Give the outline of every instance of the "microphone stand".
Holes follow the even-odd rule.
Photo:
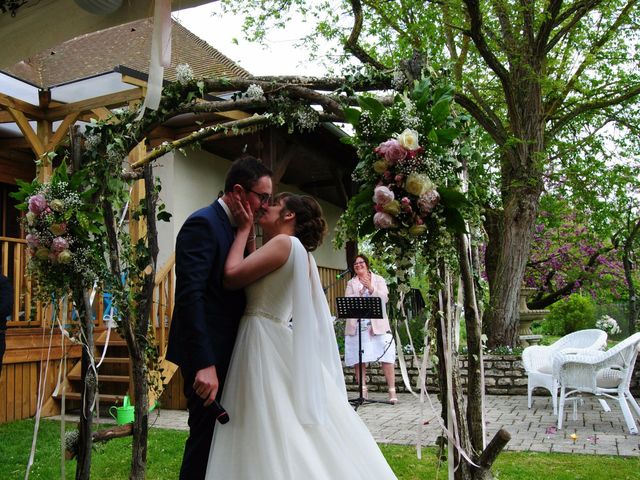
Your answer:
[[[342,281],[347,274],[351,273],[351,269],[347,269],[336,276],[336,280],[335,280],[325,287],[323,287],[323,293],[327,293],[330,289]]]
[[[356,411],[360,405],[371,403],[381,403],[393,405],[393,403],[389,401],[364,398],[363,384],[364,380],[362,372],[362,356],[363,352],[362,345],[362,332],[361,325],[362,319],[383,318],[382,307],[382,303],[380,297],[336,297],[337,307],[337,313],[339,318],[357,318],[358,340],[358,367],[359,371],[358,380],[358,389],[359,393],[358,397],[348,400]]]

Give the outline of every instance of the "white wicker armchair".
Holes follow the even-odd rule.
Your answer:
[[[557,394],[559,386],[557,379],[553,375],[553,354],[568,348],[574,349],[602,349],[606,345],[607,335],[604,331],[597,329],[588,329],[574,332],[559,339],[550,346],[542,346],[536,345],[525,348],[522,354],[523,365],[528,377],[528,409],[532,407],[532,393],[535,388],[540,387],[547,389],[551,393],[552,399],[553,413],[557,414]]]
[[[624,340],[605,352],[595,351],[590,352],[565,350],[554,355],[553,366],[554,376],[559,380],[560,390],[558,428],[562,428],[565,401],[572,395],[578,393],[589,393],[614,399],[618,401],[627,425],[631,434],[638,434],[638,427],[629,407],[629,403],[633,408],[636,414],[640,419],[640,407],[629,391],[631,379],[640,347],[640,332]]]

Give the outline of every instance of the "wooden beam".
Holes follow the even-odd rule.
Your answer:
[[[251,116],[251,114],[238,110],[231,110],[233,111],[217,112],[215,114],[223,118],[237,120],[247,118]]]
[[[110,118],[111,118],[115,115],[108,108],[104,107],[96,107],[91,110],[91,111],[94,115],[93,116],[99,120],[105,121]]]
[[[13,117],[12,117],[8,111],[4,110],[0,110],[0,123],[13,123],[14,121]]]
[[[29,143],[30,146],[38,158],[45,152],[44,146],[35,131],[31,127],[28,120],[22,111],[16,110],[8,106],[8,110],[14,119],[17,125]]]
[[[69,128],[74,124],[79,115],[79,111],[68,115],[67,115],[55,133],[51,138],[48,143],[46,147],[46,151],[52,151],[61,141],[68,132]]]
[[[81,113],[102,107],[109,108],[123,105],[143,97],[141,88],[136,88],[105,95],[67,104],[62,106],[50,108],[46,111],[46,119],[53,121],[62,119],[71,113],[77,112]]]
[[[36,119],[40,119],[45,117],[44,112],[38,107],[29,103],[4,94],[0,93],[0,106],[17,110],[27,115],[31,118]]]
[[[138,87],[147,88],[148,84],[147,81],[128,75],[122,73],[121,77],[121,81],[124,83],[130,84]]]
[[[134,220],[132,213],[138,209],[141,201],[145,196],[145,189],[144,180],[141,179],[134,182],[131,192],[131,197],[129,208],[129,233],[132,245],[135,246],[140,238],[143,238],[146,234],[146,222],[143,216]],[[142,159],[146,156],[146,139],[143,139],[137,146],[132,149],[128,156],[131,165]]]

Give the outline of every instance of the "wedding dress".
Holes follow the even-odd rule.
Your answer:
[[[348,402],[340,360],[330,315],[314,259],[295,237],[291,237],[291,253],[283,266],[247,287],[247,307],[241,322],[221,402],[229,413],[230,422],[216,426],[206,476],[208,480],[361,480],[396,479],[367,428]]]

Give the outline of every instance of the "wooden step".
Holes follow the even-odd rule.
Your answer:
[[[127,345],[126,341],[122,339],[115,339],[111,338],[110,340],[109,338],[108,346],[113,346],[126,347]],[[95,345],[98,346],[103,346],[106,344],[106,340],[105,340],[100,339],[95,341]]]
[[[100,401],[104,403],[122,403],[124,395],[107,394],[100,394]],[[81,393],[77,392],[66,392],[65,396],[66,400],[74,400],[81,401]],[[61,399],[63,395],[59,394],[55,397],[58,399]]]
[[[107,364],[128,364],[129,362],[129,358],[127,357],[105,357],[102,361],[102,363]]]
[[[111,375],[99,374],[98,377],[100,382],[110,382],[129,383],[130,377],[127,375]],[[80,381],[81,379],[81,374],[70,374],[68,376],[69,380]]]

